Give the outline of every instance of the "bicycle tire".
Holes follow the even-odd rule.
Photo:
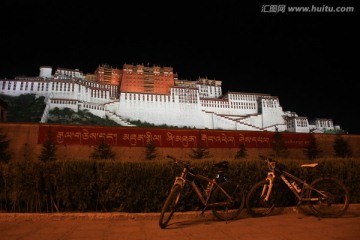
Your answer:
[[[269,200],[265,202],[265,196],[262,196],[263,187],[268,188],[269,184],[269,180],[263,180],[253,185],[251,189],[249,191],[246,200],[246,204],[247,212],[253,217],[262,217],[270,215],[273,211],[276,205],[278,192],[277,191],[275,185],[273,185]]]
[[[307,197],[311,199],[318,198],[321,200],[314,202],[309,200],[309,207],[313,213],[321,217],[338,217],[344,214],[347,210],[349,206],[350,196],[349,191],[345,185],[338,179],[331,177],[322,177],[314,180],[310,185],[311,187],[321,191],[326,194],[326,197],[322,197],[319,193],[309,188],[307,192]]]
[[[163,229],[167,227],[169,222],[170,221],[178,206],[181,196],[182,188],[183,187],[178,184],[177,184],[172,187],[172,188],[162,208],[159,220],[159,227]]]
[[[237,184],[230,182],[225,182],[221,184],[221,186],[234,200],[234,201],[231,205],[227,206],[223,205],[219,205],[212,207],[212,214],[218,219],[224,221],[236,219],[240,214],[245,204],[245,196],[243,190],[241,189],[239,184]],[[220,189],[221,188],[216,188],[212,194],[213,194],[211,200],[212,203],[220,202],[224,202],[228,201],[228,199]]]

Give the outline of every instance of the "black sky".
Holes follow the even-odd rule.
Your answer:
[[[355,6],[355,13],[261,13],[263,4],[277,5],[286,3],[280,1],[246,4],[241,1],[215,1],[215,3],[194,1],[140,2],[129,3],[103,0],[99,2],[79,1],[17,1],[1,2],[0,13],[0,77],[11,78],[18,75],[37,76],[41,65],[74,69],[79,69],[85,73],[93,72],[99,64],[107,64],[120,69],[124,63],[171,66],[181,79],[195,80],[199,77],[206,77],[223,81],[223,92],[231,91],[261,93],[267,93],[279,97],[280,103],[285,111],[292,111],[309,118],[330,118],[351,134],[360,134],[360,126],[356,118],[359,93],[357,83],[360,74],[354,70],[359,64],[358,57],[359,45],[357,17],[355,3],[341,1],[334,4],[317,2],[308,4],[303,1],[297,1],[286,6]]]

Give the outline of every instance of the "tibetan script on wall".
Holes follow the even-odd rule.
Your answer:
[[[267,148],[271,147],[273,132],[243,131],[218,130],[180,129],[137,128],[131,127],[109,127],[87,126],[48,125],[39,125],[38,143],[41,144],[51,135],[56,144],[61,145],[97,145],[103,138],[109,144],[113,146],[126,147],[143,147],[152,142],[158,147],[192,148],[200,146],[211,148],[238,148],[242,144],[249,148]],[[303,148],[308,144],[310,135],[302,133],[282,133],[285,143],[288,148]]]

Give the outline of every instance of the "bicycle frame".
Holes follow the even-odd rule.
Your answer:
[[[280,175],[280,179],[282,180],[295,196],[299,203],[303,201],[317,201],[320,199],[318,198],[310,198],[304,197],[305,190],[310,190],[315,191],[321,195],[325,197],[326,195],[321,191],[317,190],[317,189],[310,186],[306,181],[299,178],[285,171],[282,171]],[[268,202],[271,193],[276,175],[275,176],[275,171],[269,171],[266,180],[270,181],[269,182],[269,186],[265,185],[262,192],[262,196],[266,195],[264,199]],[[290,179],[294,181],[298,185],[302,185],[301,189],[293,185],[290,181]]]
[[[236,219],[239,215],[245,204],[245,198],[244,193],[240,188],[239,184],[229,180],[225,174],[227,172],[229,163],[228,161],[223,161],[212,165],[212,171],[216,171],[216,175],[206,176],[200,173],[195,167],[191,167],[189,162],[177,159],[168,155],[167,157],[172,159],[176,165],[182,167],[181,175],[176,177],[172,187],[165,201],[160,213],[159,224],[160,228],[165,228],[168,224],[173,215],[179,208],[183,199],[186,200],[192,190],[195,192],[196,196],[202,204],[203,208],[200,215],[204,214],[205,210],[210,208],[213,216],[219,220],[226,221]]]
[[[195,178],[201,180],[205,181],[209,184],[208,191],[202,191],[198,185],[195,181],[190,182],[190,184],[205,207],[204,210],[208,207],[211,207],[219,205],[224,205],[232,203],[233,200],[229,194],[216,182],[216,178],[212,179],[209,178],[202,175],[196,175]],[[228,200],[229,201],[223,202],[209,202],[210,199],[213,191],[215,188],[219,188],[221,192],[225,195]],[[205,196],[206,198],[203,197]]]
[[[217,183],[216,178],[211,179],[205,176],[198,174],[193,174],[186,168],[184,168],[182,172],[180,177],[176,177],[175,180],[174,185],[180,185],[183,189],[185,185],[188,182],[204,206],[202,213],[206,210],[206,208],[220,205],[224,205],[231,204],[233,201],[232,197]],[[215,188],[219,188],[221,192],[225,195],[228,200],[229,201],[223,202],[218,202],[210,203],[211,195],[213,191]],[[200,186],[195,182],[195,179],[202,180],[200,181],[204,181],[208,184],[208,192],[204,190],[202,190]],[[192,180],[191,181],[187,179],[188,174],[192,175],[194,179]]]
[[[258,182],[254,184],[247,195],[246,202],[248,212],[255,217],[262,217],[271,214],[276,206],[282,191],[278,188],[278,184],[284,183],[286,187],[292,192],[297,202],[296,206],[299,207],[303,202],[308,204],[309,209],[316,215],[320,217],[338,217],[345,213],[349,205],[349,191],[342,181],[333,176],[320,176],[307,183],[308,177],[299,178],[286,171],[286,166],[276,161],[264,156],[259,156],[266,162],[269,170],[266,179]],[[312,163],[310,164],[302,164],[301,167],[310,167],[312,168],[318,165],[318,163]]]

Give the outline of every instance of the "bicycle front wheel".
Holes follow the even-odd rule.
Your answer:
[[[350,198],[349,192],[346,186],[339,180],[335,178],[329,177],[323,177],[314,180],[310,185],[310,187],[307,192],[307,195],[309,199],[309,207],[312,211],[312,212],[321,217],[338,217],[344,214],[348,208],[349,204]]]
[[[265,180],[263,180],[253,185],[253,186],[250,190],[247,196],[246,202],[247,206],[247,210],[250,215],[254,217],[261,217],[266,216],[271,214],[276,206],[277,192],[274,184],[267,201],[265,198],[269,190],[269,181]]]
[[[173,215],[177,208],[180,201],[182,188],[179,184],[173,186],[162,208],[160,216],[159,223],[160,228],[166,228]]]
[[[213,195],[211,199],[211,203],[220,203],[212,207],[212,212],[215,217],[223,221],[236,219],[240,214],[245,204],[245,197],[244,193],[240,187],[240,184],[237,184],[229,182],[225,182],[220,185],[230,196],[233,199],[229,199],[219,188],[214,189]]]

